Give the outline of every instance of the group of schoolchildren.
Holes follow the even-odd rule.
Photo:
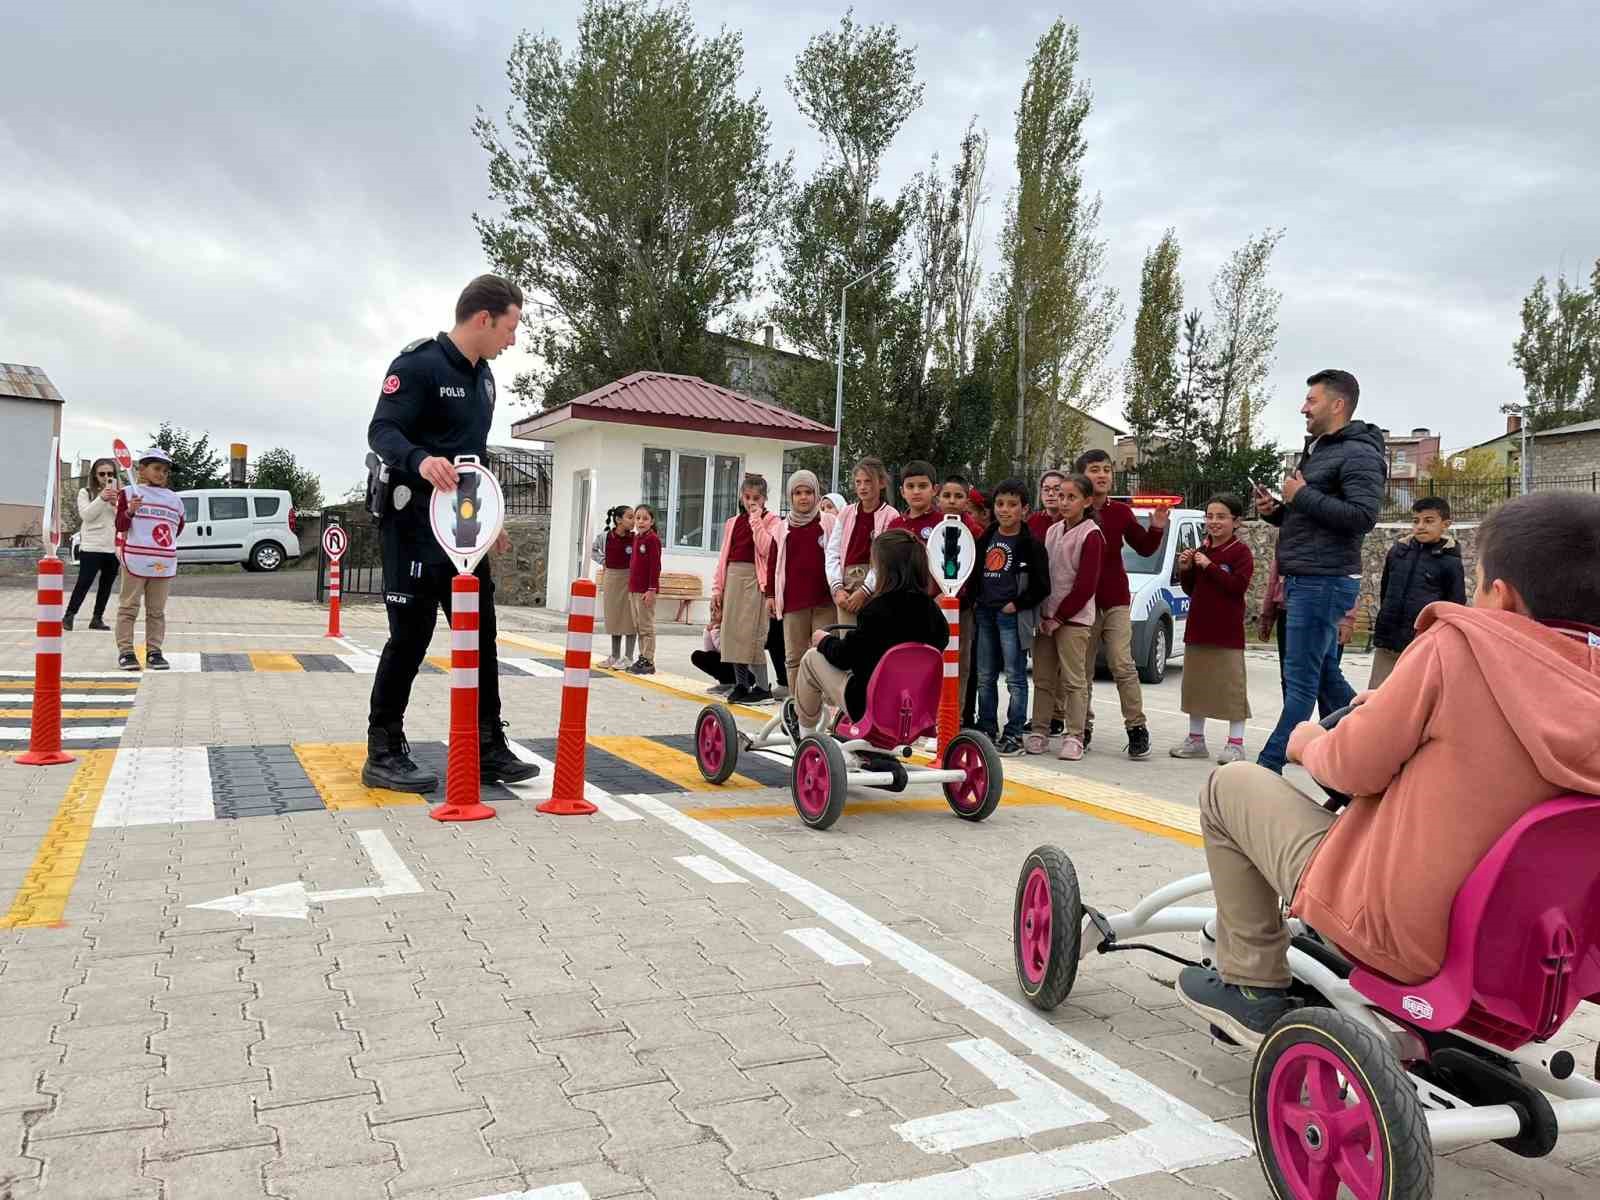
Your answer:
[[[771,700],[765,658],[794,698],[784,715],[796,737],[821,725],[825,703],[860,717],[870,672],[893,645],[915,640],[943,649],[949,633],[926,560],[926,542],[948,514],[959,515],[976,540],[976,564],[959,594],[962,724],[988,733],[1002,755],[1044,754],[1054,746],[1061,760],[1081,760],[1092,739],[1091,682],[1102,654],[1117,688],[1130,758],[1146,759],[1152,751],[1132,649],[1131,597],[1121,547],[1149,556],[1158,550],[1168,523],[1167,510],[1156,506],[1145,523],[1128,503],[1111,498],[1114,468],[1108,453],[1090,449],[1067,471],[1049,470],[1040,478],[1037,508],[1026,482],[1008,478],[986,492],[958,475],[939,476],[927,462],[907,462],[900,473],[904,512],[888,502],[889,475],[881,459],[865,458],[851,472],[855,501],[822,490],[814,472],[799,469],[787,481],[786,514],[772,512],[765,478],[744,476],[739,510],[723,527],[704,647],[692,657],[732,703]],[[1244,725],[1251,715],[1245,669],[1246,598],[1255,569],[1253,553],[1237,535],[1245,504],[1225,492],[1206,501],[1204,541],[1178,557],[1179,580],[1189,598],[1181,702],[1190,731],[1168,751],[1176,759],[1210,759],[1205,722],[1225,721],[1228,735],[1214,758],[1222,765],[1244,759]],[[1385,566],[1374,640],[1376,652],[1371,686],[1377,687],[1409,640],[1417,612],[1436,599],[1465,602],[1462,571],[1444,500],[1428,496],[1414,505],[1414,532],[1392,549]],[[614,508],[594,551],[604,561],[606,626],[612,655],[600,665],[646,675],[654,671],[654,598],[659,587],[661,546],[651,508]],[[999,681],[1006,678],[1007,710],[1000,716]],[[836,626],[859,626],[848,639],[828,632]]]

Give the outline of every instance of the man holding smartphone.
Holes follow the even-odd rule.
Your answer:
[[[1276,562],[1284,581],[1286,610],[1283,711],[1257,762],[1281,775],[1291,731],[1309,718],[1320,699],[1325,712],[1348,704],[1355,694],[1340,668],[1339,625],[1359,596],[1362,540],[1376,523],[1386,487],[1387,465],[1382,431],[1374,425],[1352,419],[1359,397],[1359,383],[1350,372],[1326,369],[1311,376],[1302,412],[1306,419],[1307,441],[1298,468],[1283,480],[1281,497],[1256,484],[1253,492],[1256,508],[1267,522],[1280,528]]]

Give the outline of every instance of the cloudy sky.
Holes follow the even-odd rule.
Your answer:
[[[522,27],[573,37],[577,2],[384,0],[109,4],[59,0],[8,11],[0,99],[0,359],[43,365],[66,397],[65,454],[105,454],[114,435],[138,445],[162,418],[258,449],[286,444],[338,495],[359,475],[365,427],[385,365],[404,343],[444,326],[461,283],[484,267],[470,215],[487,207],[484,156],[469,132],[475,106],[505,110],[505,54]],[[1130,311],[1115,353],[1125,357],[1143,250],[1170,224],[1179,231],[1188,301],[1201,302],[1218,263],[1250,232],[1285,226],[1273,279],[1284,295],[1268,432],[1292,439],[1303,376],[1325,365],[1347,366],[1362,379],[1362,416],[1393,428],[1431,425],[1452,449],[1498,433],[1501,402],[1520,398],[1520,377],[1507,363],[1521,298],[1539,273],[1584,274],[1600,252],[1600,29],[1587,3],[1457,4],[1118,0],[1075,7],[1095,94],[1086,177],[1103,194],[1110,272]],[[937,149],[947,161],[970,114],[991,131],[992,231],[1013,175],[1012,116],[1028,53],[1058,8],[900,1],[857,5],[861,20],[895,20],[917,49],[927,99],[899,136],[883,182],[896,188]],[[774,142],[808,172],[820,152],[781,84],[806,36],[836,22],[844,5],[693,2],[698,23],[745,30],[747,90],[760,89],[772,114]],[[505,380],[523,363],[509,354],[496,367]],[[497,439],[516,414],[502,403]],[[1100,412],[1120,424],[1120,398]]]

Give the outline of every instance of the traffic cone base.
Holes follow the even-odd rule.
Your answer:
[[[488,819],[496,816],[496,811],[488,805],[481,802],[473,802],[465,804],[453,804],[448,801],[431,809],[429,816],[435,820],[445,822],[472,821]]]
[[[598,807],[583,798],[570,798],[560,799],[553,797],[535,807],[537,812],[549,815],[588,815],[598,812]]]
[[[76,761],[75,757],[62,751],[28,751],[17,756],[15,762],[21,765],[56,765],[70,763]]]

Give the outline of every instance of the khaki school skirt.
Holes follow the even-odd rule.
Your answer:
[[[636,634],[637,628],[632,614],[629,596],[629,570],[621,568],[605,568],[603,577],[604,633],[608,636],[630,636]]]
[[[1189,716],[1232,721],[1248,720],[1252,715],[1248,697],[1244,654],[1242,650],[1205,645],[1186,645],[1183,661],[1180,708]]]
[[[763,661],[769,618],[765,600],[759,588],[754,565],[750,563],[734,563],[727,566],[724,584],[722,618],[721,653],[724,664],[755,665]]]

